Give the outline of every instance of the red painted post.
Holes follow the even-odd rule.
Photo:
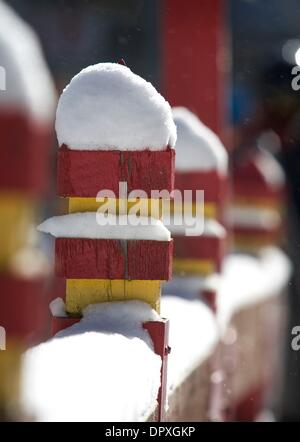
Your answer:
[[[80,95],[86,100],[86,87],[91,77],[91,85],[105,80],[105,90],[111,77],[113,85],[118,75],[124,104],[128,102],[130,118],[135,122],[144,108],[149,109],[145,120],[148,125],[149,111],[155,121],[155,130],[163,141],[151,140],[141,141],[147,128],[143,129],[138,140],[139,145],[123,146],[124,140],[117,143],[109,141],[99,141],[99,123],[108,124],[100,111],[92,131],[90,119],[88,126],[77,137],[85,136],[88,142],[75,140],[59,142],[57,183],[59,196],[68,199],[68,214],[55,218],[56,228],[67,220],[75,233],[70,234],[63,229],[63,234],[57,234],[47,227],[47,221],[40,226],[40,230],[55,235],[55,265],[56,275],[66,281],[62,288],[65,292],[63,298],[66,303],[66,317],[54,317],[52,323],[52,334],[56,333],[79,321],[79,317],[73,317],[72,305],[76,304],[79,315],[87,304],[119,300],[141,300],[149,304],[159,312],[161,282],[169,279],[171,275],[173,243],[167,230],[152,210],[152,204],[160,205],[163,199],[170,199],[174,186],[174,168],[175,154],[173,146],[176,135],[169,105],[149,84],[138,78],[127,67],[110,64],[99,64],[81,72],[67,87],[60,99],[57,112],[56,127],[60,127],[59,140],[70,120],[77,125],[77,120],[73,121],[74,107],[78,106],[82,113]],[[162,357],[161,384],[158,396],[159,407],[158,420],[163,419],[166,396],[166,387],[168,340],[168,320],[144,323],[153,341],[154,351]],[[141,238],[134,232],[130,238],[130,219],[132,215],[128,203],[132,200],[131,191],[142,191],[144,196],[134,199],[143,200],[146,205],[146,214],[141,215],[148,218],[148,231],[141,229]],[[107,231],[97,221],[98,202],[97,198],[98,192],[105,190],[114,196],[107,197],[114,203],[116,211],[109,207],[109,215],[129,215],[125,224],[113,223]],[[119,106],[120,96],[111,91],[111,108],[103,91],[103,98],[110,113],[118,115],[108,123],[113,136],[120,128],[121,121],[116,110]],[[151,97],[156,94],[162,113],[161,119],[156,105],[152,105]],[[126,195],[119,195],[120,183],[126,183]],[[158,192],[167,191],[167,196],[152,196],[152,191]],[[65,108],[65,97],[68,93],[71,100],[75,100],[72,107],[68,100]],[[101,93],[99,95],[93,105],[101,106]],[[84,221],[78,224],[74,220],[79,214]],[[98,144],[92,149],[87,147],[90,142]],[[137,106],[141,106],[141,111],[135,116]],[[121,226],[125,229],[114,230],[114,226]],[[144,123],[135,129],[141,132]],[[153,221],[150,217],[154,218],[156,229],[152,229]],[[92,106],[87,106],[86,113],[92,110]],[[121,213],[121,204],[126,206]],[[109,293],[105,290],[109,283]],[[80,291],[80,302],[77,296]],[[129,95],[128,88],[133,92]],[[115,128],[111,129],[113,123]]]
[[[68,316],[62,317],[56,316],[52,316],[51,321],[51,335],[54,336],[59,332],[79,322],[80,322],[81,318],[79,317],[74,317]]]
[[[215,315],[217,312],[217,290],[215,289],[210,289],[206,288],[202,290],[200,295],[202,300],[203,300],[206,302],[213,312]]]
[[[283,232],[283,213],[285,197],[285,180],[284,173],[276,159],[266,151],[253,149],[249,151],[241,158],[236,163],[233,169],[233,200],[230,212],[230,217],[234,238],[234,245],[237,249],[252,253],[258,252],[262,247],[270,245],[280,244]]]
[[[167,319],[163,319],[160,321],[149,321],[144,323],[143,326],[148,332],[152,340],[155,353],[161,357],[161,382],[158,394],[158,421],[163,422],[165,418],[165,409],[167,393],[167,368],[168,356],[171,350],[169,346],[169,322]]]
[[[26,348],[45,338],[47,323],[46,275],[47,271],[46,259],[30,239],[40,198],[44,197],[49,185],[49,148],[51,144],[51,128],[53,121],[55,94],[38,42],[33,31],[5,4],[0,2],[0,47],[1,73],[6,73],[0,92],[0,217],[1,221],[0,242],[0,326],[6,330],[6,350],[0,353],[0,419],[19,419],[21,410],[19,399],[19,385],[18,378],[21,365],[21,355]],[[32,71],[24,69],[25,59],[31,59],[35,67]],[[7,38],[9,33],[18,35],[19,39]]]
[[[226,205],[224,188],[227,181],[227,154],[225,148],[217,136],[198,119],[196,115],[184,107],[173,108],[173,115],[177,130],[176,156],[175,188],[183,195],[190,192],[190,201],[180,201],[180,205],[174,199],[174,223],[170,226],[174,239],[174,272],[178,274],[198,276],[204,278],[213,274],[220,273],[222,263],[227,247],[226,229],[219,223],[223,220]],[[189,232],[187,228],[188,222],[199,223],[199,231]],[[178,213],[182,216],[183,228],[176,227],[176,218]],[[203,208],[199,201],[199,191],[203,191]],[[186,208],[189,208],[189,213],[186,213]]]
[[[163,0],[162,5],[162,22],[161,26],[162,42],[162,91],[173,106],[185,106],[198,115],[204,123],[220,135],[224,128],[225,116],[225,101],[227,78],[228,55],[225,22],[225,0],[190,0],[186,6],[179,0]]]

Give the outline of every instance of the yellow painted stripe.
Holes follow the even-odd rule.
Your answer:
[[[215,203],[209,202],[211,203],[205,202],[204,205],[204,216],[211,219],[211,218],[215,219],[217,216],[217,206]],[[179,213],[183,213],[183,204],[174,202],[175,201],[170,201],[170,213],[179,214]],[[194,202],[189,205],[189,209],[188,209],[191,213],[192,216],[196,216],[196,214],[200,215],[201,217],[202,213],[202,212],[199,207],[197,212],[197,206],[195,202]],[[167,207],[168,201],[163,202],[164,206],[164,210],[168,210],[166,209]]]
[[[0,194],[0,217],[1,221],[0,238],[0,269],[7,268],[11,259],[18,249],[22,248],[28,243],[30,234],[34,219],[36,207],[36,203],[28,197],[18,194],[8,193],[6,194]]]
[[[216,266],[213,260],[190,259],[178,258],[173,258],[173,272],[179,274],[202,275],[208,275],[212,274],[216,272]]]
[[[250,208],[257,208],[262,207],[266,209],[270,209],[282,212],[282,203],[281,201],[277,201],[272,198],[260,197],[259,196],[254,198],[249,197],[245,197],[233,196],[233,202],[234,206],[241,206],[245,207],[246,206]]]
[[[68,279],[66,282],[66,309],[69,314],[79,314],[87,305],[92,304],[110,301],[139,300],[146,302],[159,313],[160,306],[161,281],[139,280],[119,280],[97,279]]]
[[[251,235],[251,236],[239,234],[234,234],[233,244],[235,249],[245,252],[252,253],[256,253],[260,251],[264,247],[280,245],[280,237],[272,239],[268,238],[262,238],[261,236]]]
[[[17,414],[17,407],[19,406],[20,386],[21,363],[22,359],[22,354],[24,350],[17,342],[9,341],[6,344],[6,350],[1,350],[0,353],[0,408],[4,413],[12,411]]]
[[[133,213],[139,216],[151,216],[156,219],[160,219],[162,212],[162,199],[148,199],[136,198],[127,200],[123,199],[105,198],[104,202],[97,202],[95,198],[87,198],[73,197],[69,199],[69,213],[84,212],[90,211],[94,212],[98,211],[106,213],[119,214]]]

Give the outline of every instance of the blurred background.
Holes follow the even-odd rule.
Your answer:
[[[286,174],[287,187],[285,192],[286,224],[280,242],[291,258],[296,270],[300,261],[300,120],[300,91],[292,89],[292,81],[295,76],[291,70],[300,63],[300,0],[227,0],[222,1],[138,0],[14,0],[7,0],[8,4],[33,28],[39,38],[45,58],[54,82],[57,97],[75,74],[88,65],[100,62],[117,62],[121,57],[132,70],[152,83],[170,102],[172,106],[184,105],[197,114],[199,118],[220,136],[230,154],[232,172],[247,153],[258,150],[262,146],[279,161]],[[275,405],[278,420],[300,420],[300,353],[291,350],[291,328],[300,322],[300,287],[296,271],[288,287],[289,322],[286,328],[284,383],[283,392]],[[39,194],[39,219],[59,211],[55,198],[55,174],[56,142],[53,134],[53,117],[48,128],[52,135],[49,152],[51,170],[46,199]],[[272,173],[268,168],[267,175]]]

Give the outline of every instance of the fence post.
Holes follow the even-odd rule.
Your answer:
[[[78,321],[85,307],[90,304],[112,301],[140,300],[147,303],[159,313],[161,283],[171,277],[173,244],[168,231],[161,222],[162,198],[170,199],[174,184],[174,160],[175,156],[171,134],[175,129],[169,105],[151,86],[124,66],[104,63],[84,70],[73,79],[62,95],[58,107],[56,125],[60,147],[58,153],[58,196],[68,199],[68,214],[55,219],[56,228],[63,228],[64,219],[68,224],[71,234],[66,230],[59,235],[48,228],[52,221],[46,221],[40,226],[41,230],[55,235],[56,276],[66,279],[64,298],[66,309],[66,317],[53,317],[52,329],[54,333]],[[113,121],[106,123],[104,111],[97,116],[92,127],[92,132],[100,125],[109,124],[111,132],[105,142],[99,137],[87,133],[87,142],[75,140],[75,148],[65,135],[69,131],[66,126],[76,111],[87,98],[83,87],[91,87],[98,82],[100,93],[86,108],[86,121],[94,119],[93,106],[101,107],[105,103],[105,112],[110,113]],[[159,404],[158,419],[163,419],[166,394],[166,361],[168,350],[168,320],[145,322],[144,327],[152,338],[155,352],[162,358],[161,385],[158,397]],[[156,120],[151,132],[158,134],[168,128],[167,143],[155,145],[142,129],[153,125],[148,113]],[[118,134],[124,124],[118,115],[120,97],[128,111],[124,116],[128,123],[123,140]],[[164,114],[165,120],[160,121],[155,107],[145,94],[160,100],[160,109]],[[139,139],[138,144],[123,146],[127,136],[135,144],[136,135]],[[104,214],[112,225],[99,225],[99,219],[104,221]],[[129,228],[132,217],[141,224]],[[140,134],[130,132],[136,123]],[[152,191],[167,193],[153,197]],[[120,144],[112,141],[119,137]],[[83,236],[81,225],[86,226]],[[140,108],[137,114],[135,109],[138,104]],[[70,107],[64,105],[69,99]],[[107,96],[106,88],[112,92]],[[110,83],[115,85],[112,90]]]
[[[173,270],[175,274],[190,277],[206,278],[216,274],[220,274],[222,263],[227,247],[226,229],[219,223],[224,219],[225,203],[225,190],[227,186],[227,154],[219,139],[206,127],[200,121],[197,117],[185,108],[173,108],[174,120],[177,126],[178,136],[176,146],[176,161],[175,188],[180,190],[182,195],[185,191],[192,191],[192,197],[190,201],[177,205],[175,200],[173,207],[173,222],[170,227],[174,240],[174,251]],[[204,291],[204,296],[214,309],[215,299],[215,290],[207,288]],[[199,225],[190,234],[187,228],[189,218]],[[202,207],[196,197],[196,191],[203,191],[204,202]],[[183,216],[183,225],[181,229],[174,223],[178,214]],[[188,208],[190,213],[185,214]]]
[[[53,111],[51,105],[54,101],[54,92],[48,79],[48,73],[42,57],[37,56],[40,49],[32,31],[27,29],[22,20],[7,6],[0,3],[0,56],[1,60],[0,77],[0,214],[1,221],[0,240],[0,284],[1,290],[0,313],[0,327],[4,327],[6,334],[6,350],[0,350],[0,420],[20,419],[22,411],[19,402],[19,375],[22,353],[28,346],[40,341],[46,331],[46,300],[44,291],[47,269],[46,260],[36,243],[31,240],[32,230],[40,200],[49,185],[48,158]],[[34,74],[23,69],[22,52],[28,57],[36,57]],[[7,39],[9,33],[18,33],[20,39]],[[37,114],[36,109],[37,104],[39,109]],[[30,99],[34,94],[35,100]]]
[[[252,253],[257,253],[263,247],[280,243],[283,231],[282,215],[285,196],[285,180],[284,173],[276,159],[267,151],[255,149],[251,149],[237,158],[233,171],[233,202],[230,213],[230,219],[232,226],[234,238],[234,245],[236,249]]]
[[[188,190],[192,192],[192,200],[184,206],[185,210],[190,204],[190,214],[186,216],[199,221],[199,231],[192,236],[187,236],[186,231],[187,223],[184,222],[184,228],[180,229],[172,224],[170,228],[174,239],[174,261],[173,270],[178,278],[186,278],[186,286],[190,283],[197,291],[197,295],[210,306],[213,312],[217,314],[217,281],[220,276],[224,256],[227,251],[227,235],[226,228],[221,224],[225,218],[228,186],[227,179],[227,154],[224,147],[216,135],[200,122],[196,115],[184,108],[173,108],[174,121],[177,127],[175,188],[183,192]],[[229,400],[224,389],[226,369],[223,365],[222,345],[220,344],[215,354],[211,357],[209,378],[206,382],[211,382],[210,400],[207,411],[208,418],[212,420],[225,420],[225,409],[229,407]],[[196,191],[204,190],[204,207],[197,206]],[[183,207],[175,201],[173,215],[175,220],[179,211],[184,216]],[[198,285],[194,280],[198,279]]]
[[[257,259],[261,259],[260,254],[265,247],[280,245],[283,234],[284,225],[283,220],[283,213],[285,197],[285,179],[283,170],[275,158],[267,151],[254,147],[241,152],[235,160],[233,171],[233,199],[230,213],[235,249],[253,255],[257,255]],[[274,364],[269,364],[273,359],[273,354],[276,337],[278,334],[278,318],[274,320],[274,298],[267,301],[257,303],[247,312],[248,320],[239,319],[239,325],[240,331],[238,348],[243,348],[243,341],[251,334],[254,343],[251,351],[243,353],[241,349],[239,359],[243,367],[252,361],[256,359],[256,376],[247,387],[243,393],[243,397],[236,397],[236,420],[243,421],[253,421],[265,405],[266,399],[274,384],[273,374]]]

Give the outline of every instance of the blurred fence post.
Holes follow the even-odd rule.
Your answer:
[[[162,65],[163,93],[173,106],[185,106],[197,114],[200,119],[219,135],[223,132],[225,121],[225,103],[227,90],[228,54],[226,28],[225,1],[221,0],[190,0],[185,8],[181,0],[163,0],[162,5]]]

